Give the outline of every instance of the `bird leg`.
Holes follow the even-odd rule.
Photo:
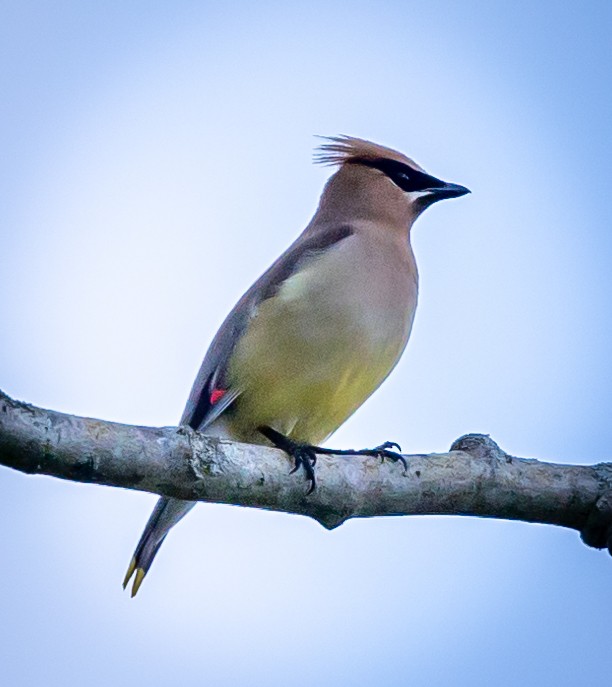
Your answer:
[[[349,449],[342,450],[325,448],[297,442],[268,426],[262,426],[257,429],[262,434],[276,447],[286,452],[296,462],[290,473],[291,475],[302,466],[310,483],[307,495],[311,494],[316,487],[316,482],[314,468],[316,464],[317,454],[330,455],[362,455],[379,457],[382,462],[386,458],[394,462],[401,462],[406,472],[407,464],[403,455],[390,449],[396,448],[401,451],[400,445],[395,442],[387,441],[372,449],[363,449],[359,450]]]

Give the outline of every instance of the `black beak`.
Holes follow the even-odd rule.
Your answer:
[[[432,194],[434,201],[450,198],[456,198],[470,193],[471,191],[465,187],[457,184],[444,182],[436,179],[438,183],[427,190]]]
[[[428,207],[440,200],[459,197],[470,193],[469,189],[460,185],[452,183],[448,183],[434,177],[428,176],[427,183],[423,189],[424,193],[414,201],[414,205],[419,213]]]

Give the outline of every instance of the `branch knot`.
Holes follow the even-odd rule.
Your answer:
[[[474,433],[464,435],[453,442],[449,451],[461,451],[469,454],[478,459],[485,460],[490,463],[495,462],[512,462],[512,457],[503,451],[494,440],[491,439],[489,435],[483,434]]]
[[[607,548],[612,556],[612,465],[607,462],[593,466],[600,483],[602,494],[596,501],[581,532],[581,537],[584,543],[594,548],[600,549]]]

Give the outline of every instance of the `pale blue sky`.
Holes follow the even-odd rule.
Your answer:
[[[0,387],[17,398],[72,413],[143,424],[176,424],[206,346],[234,301],[307,223],[329,170],[310,165],[315,134],[351,133],[400,149],[434,174],[471,187],[472,196],[434,206],[419,220],[413,237],[422,280],[419,309],[407,354],[387,383],[329,442],[336,446],[367,446],[391,438],[413,452],[443,451],[463,432],[485,431],[514,454],[566,462],[611,460],[612,230],[608,207],[612,144],[612,6],[607,2],[344,2],[323,3],[13,2],[0,7],[0,248]],[[308,519],[220,506],[201,506],[170,535],[136,601],[121,592],[120,581],[155,497],[28,476],[2,470],[0,474],[0,537],[5,548],[0,573],[0,655],[6,684],[25,685],[305,685],[534,686],[590,684],[609,680],[612,559],[583,546],[575,532],[524,524],[455,518],[393,518],[349,523],[330,534]]]

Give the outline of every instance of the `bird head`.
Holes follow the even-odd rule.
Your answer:
[[[410,225],[427,207],[442,199],[459,197],[471,192],[466,187],[444,181],[429,174],[413,160],[395,150],[362,139],[346,136],[331,137],[318,149],[314,159],[318,164],[339,165],[341,169],[331,178],[326,190],[328,198],[331,194],[344,205],[350,203],[363,209],[368,208],[370,212],[391,215],[405,225],[406,221]]]

